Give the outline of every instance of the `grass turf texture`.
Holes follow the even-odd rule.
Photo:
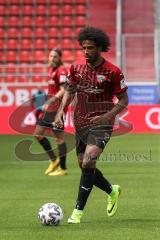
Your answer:
[[[44,161],[22,161],[16,157],[14,151],[16,143],[25,138],[22,136],[0,136],[1,155],[0,160],[0,187],[1,191],[0,198],[0,240],[13,240],[62,239],[68,240],[96,239],[125,240],[136,239],[145,240],[160,239],[160,176],[159,172],[160,162],[160,149],[159,151],[160,136],[143,134],[145,135],[128,135],[111,139],[97,165],[112,183],[120,184],[122,188],[122,193],[117,214],[112,218],[108,218],[106,212],[106,198],[105,193],[95,188],[92,191],[86,207],[84,216],[80,225],[67,225],[67,219],[71,213],[74,207],[79,183],[80,171],[78,167],[74,150],[68,154],[68,175],[63,177],[50,177],[44,175],[44,171],[48,166],[48,162]],[[46,202],[54,202],[58,204],[62,207],[64,214],[64,218],[59,227],[47,227],[40,224],[37,218],[38,209]],[[41,151],[41,147],[35,142],[32,147],[33,152]],[[34,139],[28,137],[25,139]]]

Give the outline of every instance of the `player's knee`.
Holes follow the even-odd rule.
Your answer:
[[[83,157],[79,156],[78,159],[78,163],[80,168],[82,169]]]
[[[86,156],[85,154],[85,156],[82,163],[82,168],[94,168],[96,166],[96,162],[97,158],[92,155],[88,155]]]
[[[39,141],[43,139],[45,137],[43,136],[35,135],[34,137]]]
[[[94,168],[96,166],[96,162],[98,158],[99,154],[97,152],[91,151],[89,151],[85,153],[84,156],[82,166],[82,168]]]
[[[96,161],[83,161],[81,168],[95,168],[96,166]]]
[[[63,138],[56,138],[57,145],[58,144],[63,144],[65,142]]]

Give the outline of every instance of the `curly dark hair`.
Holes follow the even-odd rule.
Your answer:
[[[90,40],[94,42],[97,48],[98,47],[102,47],[102,52],[107,52],[109,49],[111,45],[110,39],[108,35],[103,31],[101,29],[89,26],[84,27],[82,30],[81,29],[78,35],[78,41],[81,46],[82,44],[82,42],[86,40]]]

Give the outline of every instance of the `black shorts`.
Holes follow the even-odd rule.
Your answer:
[[[53,125],[54,119],[55,121],[55,117],[57,113],[58,112],[44,112],[38,119],[36,123],[36,125],[42,126],[47,128],[51,128],[53,131],[57,131],[60,132],[64,130],[64,124],[62,128],[58,128],[54,126]]]
[[[100,126],[102,127],[95,127],[91,129],[84,129],[80,132],[77,131],[76,134],[76,149],[77,155],[82,154],[84,153],[87,145],[95,145],[102,149],[103,150],[110,139],[113,129],[113,127],[109,127],[103,126],[105,127]]]

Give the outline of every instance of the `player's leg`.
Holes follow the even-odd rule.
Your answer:
[[[59,164],[59,161],[58,161],[56,156],[49,141],[44,135],[45,131],[45,127],[43,126],[37,125],[35,130],[34,135],[37,140],[46,152],[48,155],[50,159],[50,163],[49,166],[45,172],[45,174],[47,174],[55,170]]]
[[[115,213],[117,209],[118,197],[119,197],[120,189],[118,185],[114,185],[112,186],[109,182],[103,175],[95,166],[96,160],[98,159],[106,144],[109,141],[111,132],[107,133],[107,134],[103,132],[98,133],[92,132],[92,133],[88,135],[88,139],[87,140],[88,144],[85,148],[86,144],[81,141],[77,148],[77,153],[81,158],[79,157],[79,162],[80,166],[82,169],[82,173],[80,183],[79,190],[76,207],[73,212],[71,216],[68,220],[68,223],[80,223],[80,220],[83,214],[83,210],[88,198],[93,186],[94,185],[104,191],[109,195],[108,200],[107,212],[109,216],[113,216]],[[81,146],[82,151],[78,151],[80,150],[80,144]],[[84,151],[83,159],[84,160],[82,160],[82,155]]]
[[[82,166],[82,170],[79,188],[78,195],[75,208],[71,216],[68,220],[68,223],[80,223],[81,218],[83,214],[83,210],[86,204],[88,198],[92,190],[94,183],[94,176],[95,172],[96,160],[99,156],[101,152],[101,149],[95,145],[87,145],[83,156],[83,160],[81,165]],[[79,161],[81,161],[82,159],[82,155],[79,155]]]
[[[106,192],[108,196],[108,200],[107,211],[108,216],[113,216],[116,212],[118,204],[118,200],[120,193],[120,186],[118,185],[111,185],[111,183],[103,176],[102,172],[98,169],[96,167],[95,172],[95,174],[94,185],[100,189]],[[89,137],[88,141],[93,144],[95,144],[103,151],[104,148],[109,141],[111,136],[112,130],[112,129],[105,128],[101,128],[91,132],[93,133],[91,133],[89,136]]]
[[[55,171],[50,173],[49,175],[52,176],[63,176],[67,174],[66,160],[67,148],[65,141],[64,135],[64,131],[56,130],[58,131],[54,131],[54,136],[56,140],[59,152],[59,161],[60,159],[59,164],[60,165],[59,168]]]

